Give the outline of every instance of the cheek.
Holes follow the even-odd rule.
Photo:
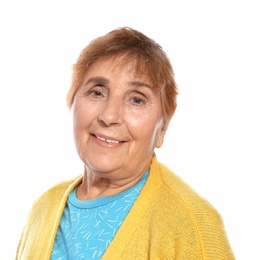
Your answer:
[[[83,120],[83,117],[82,117],[75,115],[74,114],[73,121],[73,136],[76,149],[78,154],[82,161],[84,160],[86,152],[86,147],[89,139],[89,135],[88,128],[86,124],[86,120]]]
[[[152,143],[156,140],[158,136],[161,131],[163,123],[163,119],[161,115],[159,114],[148,113],[144,113],[140,115],[129,115],[125,117],[125,121],[127,125],[128,129],[131,133],[132,136],[137,138],[140,139],[146,139],[144,140]]]
[[[144,111],[140,113],[136,112],[136,113],[132,111],[128,111],[128,108],[125,114],[125,118],[124,119],[127,125],[134,128],[141,128],[145,129],[146,125],[148,125],[148,121],[149,122],[154,120],[153,117],[150,112]]]
[[[84,128],[88,126],[96,116],[98,109],[96,106],[96,104],[91,104],[88,102],[77,99],[75,103],[74,104],[72,112],[73,124],[75,129],[82,128]]]
[[[82,145],[80,144],[87,141],[87,130],[91,120],[91,114],[86,112],[89,111],[85,106],[75,106],[74,108],[73,106],[72,116],[73,128],[73,132],[76,144],[77,145]]]

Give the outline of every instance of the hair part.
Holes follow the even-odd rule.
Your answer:
[[[73,66],[72,77],[72,82],[67,97],[67,104],[70,109],[72,106],[76,92],[82,84],[85,75],[89,68],[96,62],[100,60],[106,60],[115,57],[124,56],[124,64],[130,62],[134,61],[136,65],[135,68],[135,73],[139,73],[147,75],[152,83],[152,86],[160,92],[165,125],[167,126],[176,109],[176,97],[178,93],[176,82],[175,82],[173,69],[170,61],[160,45],[142,33],[129,27],[123,27],[114,30],[103,36],[98,37],[89,43],[87,47],[82,50],[76,62]]]

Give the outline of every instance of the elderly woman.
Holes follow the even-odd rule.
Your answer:
[[[18,247],[16,259],[28,260],[51,259],[106,259],[110,260],[137,259],[197,259],[230,260],[234,258],[228,242],[221,218],[215,209],[165,166],[157,161],[154,150],[162,146],[165,133],[176,107],[177,88],[175,82],[172,67],[168,58],[160,46],[142,33],[130,28],[120,28],[92,41],[81,53],[73,69],[72,84],[67,97],[68,104],[73,114],[74,137],[78,153],[84,164],[84,171],[82,176],[60,183],[43,194],[34,204],[26,224]]]

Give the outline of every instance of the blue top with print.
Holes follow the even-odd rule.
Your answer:
[[[84,259],[100,259],[113,239],[115,235],[138,196],[147,179],[149,171],[147,171],[138,182],[136,185],[116,195],[100,197],[92,200],[84,201],[77,199],[76,194],[76,188],[69,195],[57,232],[51,256],[51,260]]]

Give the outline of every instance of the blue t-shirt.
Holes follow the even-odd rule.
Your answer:
[[[146,181],[149,171],[147,171],[138,182],[132,187],[116,195],[100,197],[92,200],[84,201],[79,200],[76,196],[76,188],[69,195],[57,232],[51,256],[51,260],[84,259],[100,259],[110,244],[129,211],[133,205]]]

